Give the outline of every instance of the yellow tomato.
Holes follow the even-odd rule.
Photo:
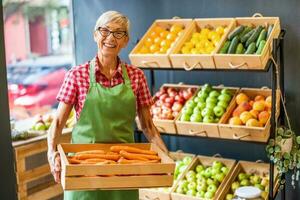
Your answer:
[[[181,31],[177,33],[177,35],[178,37],[182,35],[184,32],[182,29]]]
[[[198,43],[199,43],[199,39],[196,37],[192,37],[194,38],[191,38],[190,42],[194,45]]]
[[[202,28],[204,29],[201,29],[200,34],[205,35],[207,36],[210,31],[210,30],[206,28]]]
[[[152,53],[159,52],[160,48],[157,44],[152,44],[150,47],[150,52]]]
[[[158,37],[154,39],[154,43],[158,45],[160,45],[161,41],[162,41],[160,37]]]
[[[161,32],[160,33],[160,37],[165,39],[169,33],[169,32],[165,30]]]
[[[173,24],[170,29],[170,32],[176,34],[182,30],[183,28],[183,26],[179,24]]]
[[[165,46],[162,46],[159,51],[161,51],[159,52],[163,54],[167,53],[167,52],[169,48]]]
[[[190,52],[190,48],[186,47],[188,46],[183,46],[181,50],[181,53],[184,54],[189,54]]]
[[[174,41],[177,37],[177,35],[171,32],[167,35],[166,39],[172,41]]]
[[[170,47],[171,43],[170,40],[162,40],[160,44],[161,47]]]
[[[192,48],[191,51],[192,54],[198,54],[198,50],[196,48]]]
[[[145,41],[144,44],[145,46],[150,47],[154,42],[152,38],[148,37]]]
[[[193,49],[194,45],[192,42],[187,42],[183,45],[186,46],[191,49],[192,47]]]
[[[222,36],[224,32],[224,28],[222,26],[218,26],[216,29],[216,32],[221,36]]]

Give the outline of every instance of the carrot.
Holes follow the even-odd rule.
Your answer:
[[[126,151],[130,153],[146,154],[153,155],[157,155],[157,152],[149,150],[145,150],[133,147],[127,146],[112,146],[111,145],[110,150],[114,152],[118,152],[118,153],[122,150]]]
[[[76,152],[75,156],[76,155],[87,154],[103,154],[106,152],[102,150],[90,150],[88,151],[84,151]]]
[[[129,153],[125,151],[124,150],[120,151],[120,155],[126,158],[124,155],[123,156],[124,152],[126,152],[127,155],[128,156],[132,157],[130,158],[127,159],[135,160],[137,159],[133,159],[136,157],[143,158],[147,160],[160,160],[160,157],[159,157],[155,155],[138,154],[130,153]],[[123,151],[123,154],[122,153]]]
[[[97,154],[80,154],[82,155],[78,155],[74,156],[77,158],[75,159],[84,160],[93,158],[97,158],[104,159],[117,161],[120,157],[119,155],[113,155]]]
[[[106,159],[96,158],[93,158],[89,159],[83,160],[89,162],[93,162],[98,163],[99,162],[108,161]]]
[[[107,152],[106,155],[119,155],[119,153],[113,152]]]
[[[156,160],[149,160],[145,161],[139,160],[129,160],[122,157],[118,160],[119,165],[120,164],[137,164],[152,163],[157,163],[160,161]]]
[[[82,161],[75,158],[68,158],[70,157],[67,158],[70,164],[80,164],[81,162]]]
[[[120,155],[127,159],[132,160],[139,160],[146,161],[149,159],[139,156],[141,154],[132,154],[127,152],[123,150],[121,150],[120,153]]]

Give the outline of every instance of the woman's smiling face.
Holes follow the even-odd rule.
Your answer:
[[[118,56],[118,55],[122,48],[126,47],[127,44],[129,39],[127,34],[126,29],[119,24],[114,22],[110,22],[102,27],[99,27],[94,33],[94,39],[97,44],[98,48],[98,52],[103,56]]]

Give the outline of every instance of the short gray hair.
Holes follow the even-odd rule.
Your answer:
[[[126,16],[119,12],[115,11],[108,11],[104,13],[97,19],[94,29],[94,31],[98,30],[98,28],[103,26],[111,22],[115,22],[118,23],[125,28],[128,35],[129,35],[130,26],[130,22],[127,16]]]

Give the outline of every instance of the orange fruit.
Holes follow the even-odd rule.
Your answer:
[[[169,33],[169,32],[165,30],[161,32],[159,33],[161,34],[159,34],[161,38],[166,38]]]
[[[161,49],[160,48],[157,44],[152,44],[150,47],[150,52],[153,53],[157,52]]]
[[[167,40],[174,41],[177,37],[177,35],[173,33],[169,33],[166,38]]]

